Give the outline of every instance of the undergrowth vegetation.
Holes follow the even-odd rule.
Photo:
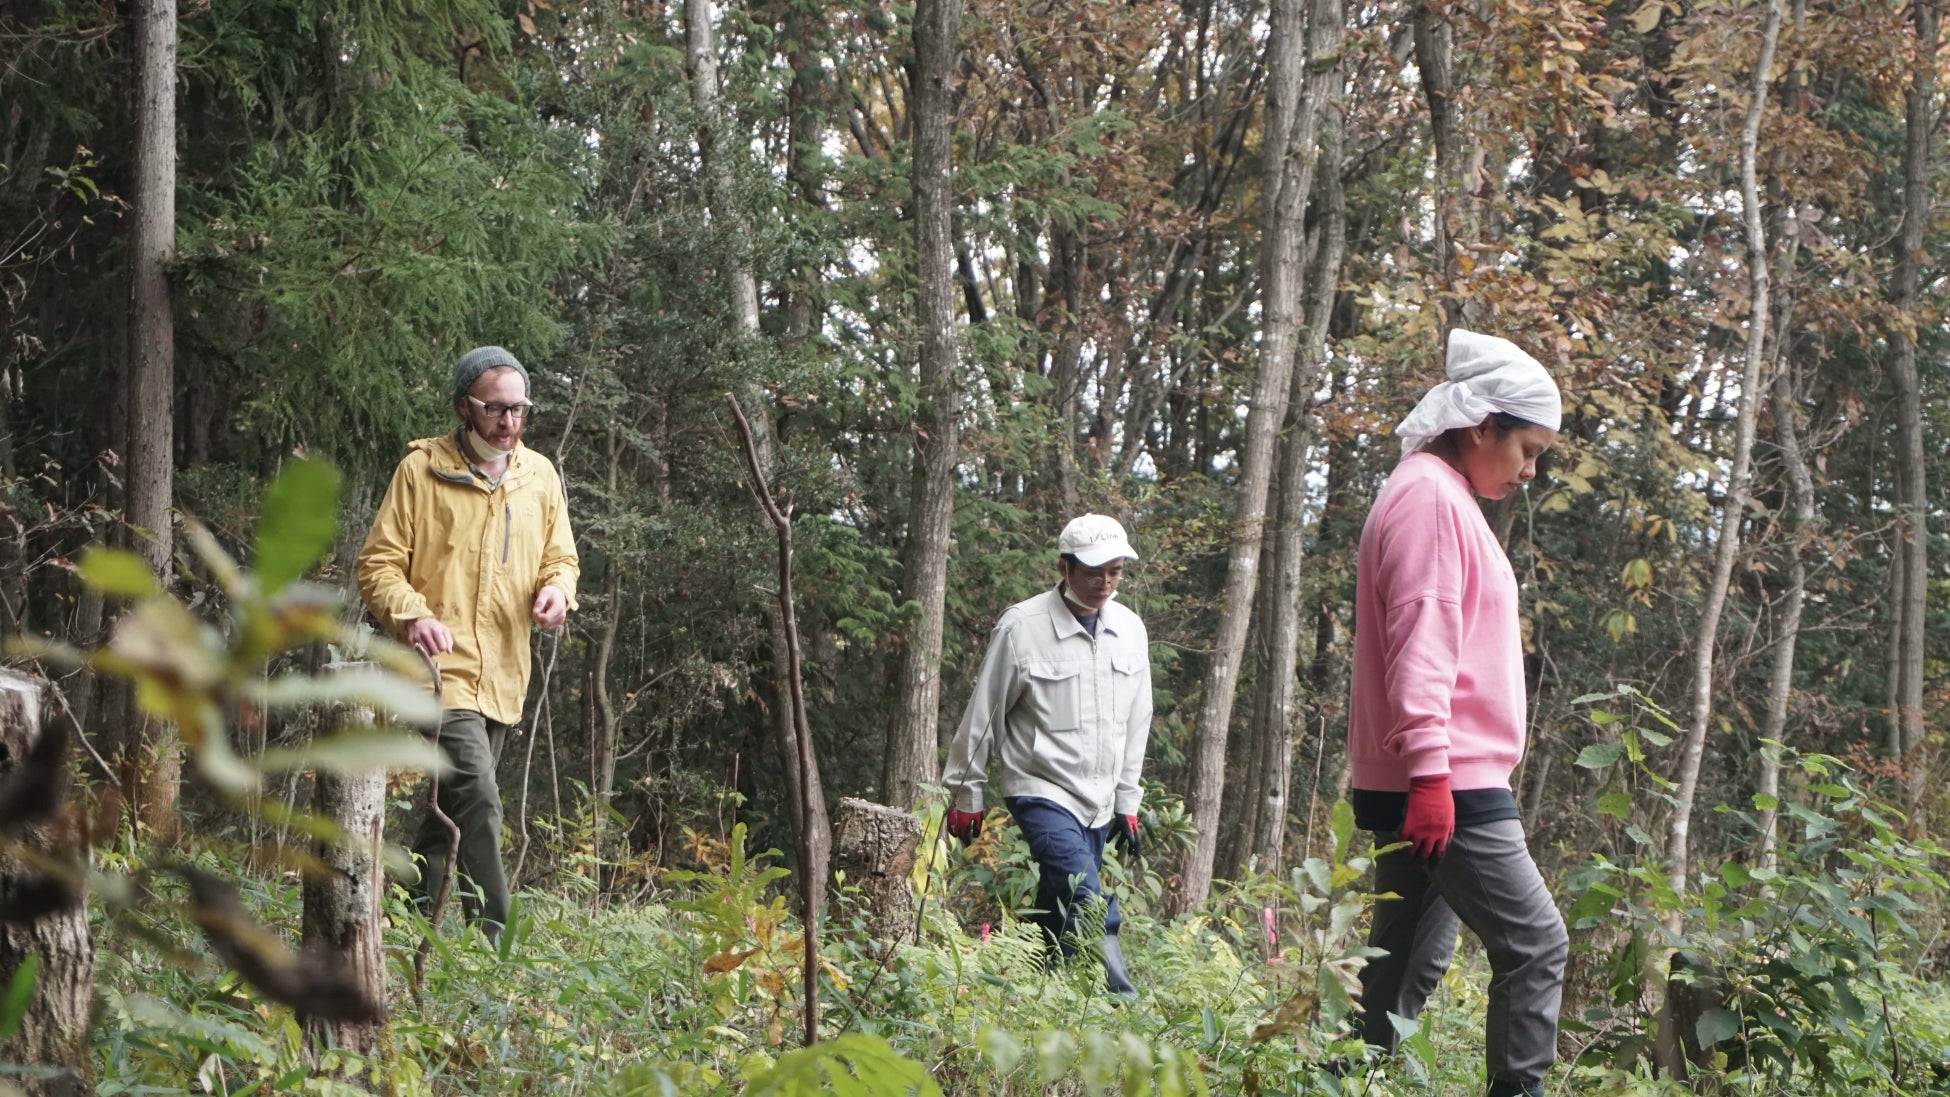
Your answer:
[[[1036,930],[1011,916],[1034,889],[1020,834],[997,824],[970,850],[932,843],[915,871],[925,899],[919,942],[891,945],[870,937],[845,888],[831,902],[822,955],[823,1042],[798,1047],[800,937],[776,853],[747,854],[743,825],[693,847],[713,860],[648,879],[563,849],[549,855],[589,867],[589,878],[520,895],[512,924],[497,944],[455,923],[436,944],[417,995],[404,991],[425,923],[397,890],[388,904],[387,958],[396,997],[380,1055],[370,1061],[306,1054],[297,1019],[197,953],[192,927],[161,915],[135,935],[103,925],[98,1093],[703,1094],[1126,1094],[1461,1095],[1481,1092],[1481,1026],[1489,973],[1472,940],[1396,1057],[1367,1060],[1348,1026],[1363,960],[1369,853],[1343,805],[1335,810],[1333,849],[1279,878],[1256,875],[1226,887],[1197,915],[1168,921],[1156,913],[1160,881],[1149,863],[1114,861],[1109,870],[1126,903],[1124,938],[1142,994],[1127,1007],[1099,993],[1100,969],[1086,957],[1046,974]],[[1903,841],[1829,759],[1797,759],[1801,770],[1837,778],[1773,871],[1723,870],[1680,936],[1663,931],[1660,906],[1672,899],[1657,871],[1595,857],[1567,900],[1579,944],[1605,987],[1569,1023],[1551,1093],[1918,1094],[1945,1092],[1941,1066],[1950,1058],[1950,1000],[1925,977],[1933,941],[1906,896],[1938,885],[1935,848]],[[1659,949],[1673,950],[1700,1007],[1687,1016],[1692,1082],[1651,1081],[1652,989]],[[265,925],[295,936],[299,906],[296,880],[255,877],[229,865]],[[590,904],[599,883],[637,899]],[[588,825],[565,819],[554,832],[573,836]]]

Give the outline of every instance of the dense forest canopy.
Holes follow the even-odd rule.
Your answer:
[[[1833,805],[1799,756],[1838,758],[1916,841],[1943,831],[1945,467],[1934,439],[1950,433],[1944,59],[1937,0],[1473,0],[1469,3],[1197,0],[678,4],[614,0],[12,1],[0,18],[0,628],[92,647],[122,608],[75,570],[89,544],[141,550],[197,615],[216,621],[226,600],[184,520],[248,556],[269,482],[300,457],[341,469],[337,538],[315,578],[350,591],[352,557],[405,444],[451,428],[447,382],[460,352],[497,343],[529,363],[537,412],[525,440],[561,466],[582,560],[580,607],[562,633],[538,634],[526,740],[501,769],[520,887],[549,893],[571,877],[620,902],[652,871],[718,858],[733,813],[751,850],[788,849],[843,796],[939,811],[940,757],[1001,609],[1055,583],[1055,532],[1086,510],[1122,519],[1142,555],[1120,595],[1150,626],[1157,712],[1145,774],[1159,918],[1330,851],[1342,796],[1356,545],[1367,506],[1401,453],[1392,427],[1440,375],[1445,334],[1458,327],[1509,337],[1550,368],[1564,393],[1564,428],[1534,484],[1486,512],[1520,580],[1531,745],[1514,787],[1538,861],[1572,905],[1600,853],[1683,896],[1725,884],[1723,862],[1768,867]],[[796,762],[774,547],[724,394],[751,414],[765,476],[789,511],[812,775]],[[109,770],[155,737],[110,678],[77,671],[55,680]],[[300,742],[309,728],[277,719],[237,728],[241,750]],[[1915,916],[1918,971],[1936,971],[1941,895]],[[174,773],[145,772],[133,805],[175,804]],[[190,791],[184,810],[214,833],[231,808]],[[157,78],[147,35],[160,27],[173,56]],[[279,662],[317,670],[322,645]],[[819,811],[795,814],[808,779]]]

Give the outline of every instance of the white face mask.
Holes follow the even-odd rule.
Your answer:
[[[464,430],[463,434],[467,448],[477,461],[484,463],[492,463],[512,456],[513,450],[501,450],[494,447],[478,434],[470,428]]]

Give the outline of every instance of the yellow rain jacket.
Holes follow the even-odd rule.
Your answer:
[[[511,724],[520,721],[530,673],[531,605],[543,586],[555,585],[573,610],[579,569],[562,482],[550,461],[518,442],[501,483],[491,487],[464,456],[456,434],[415,441],[397,468],[358,558],[358,584],[366,608],[398,639],[413,620],[432,615],[453,632],[454,651],[439,657],[445,708],[478,711],[490,719]]]

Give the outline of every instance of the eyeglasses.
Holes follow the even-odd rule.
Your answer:
[[[482,401],[469,394],[466,398],[492,419],[499,419],[506,415],[517,421],[526,420],[535,410],[535,405],[531,403],[512,404],[490,403]]]

